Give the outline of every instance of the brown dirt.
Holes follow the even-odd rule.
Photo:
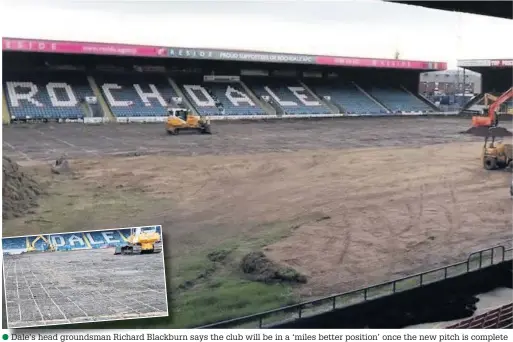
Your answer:
[[[38,206],[38,198],[43,192],[40,186],[33,178],[22,171],[18,164],[7,157],[3,157],[3,220],[24,216],[25,214],[33,212],[33,209]]]
[[[300,274],[295,270],[290,267],[284,267],[271,260],[261,251],[253,251],[243,257],[241,263],[241,270],[253,280],[268,283],[277,283],[275,282],[284,283],[306,283],[307,279],[305,276]]]
[[[301,294],[306,297],[339,292],[429,269],[465,258],[473,250],[503,243],[512,238],[512,209],[509,191],[510,173],[483,171],[480,160],[481,142],[403,148],[388,147],[336,150],[317,150],[243,155],[179,157],[170,155],[84,159],[73,159],[73,168],[77,171],[73,180],[52,175],[46,164],[33,168],[42,180],[54,179],[40,211],[28,220],[13,219],[4,225],[5,236],[42,231],[64,231],[150,224],[162,224],[166,235],[166,258],[171,266],[191,256],[207,252],[229,241],[252,241],[263,236],[271,236],[263,251],[269,259],[285,267],[291,267],[308,278],[308,283],[300,287]],[[180,277],[180,269],[171,267],[174,276]]]
[[[489,134],[489,132],[490,128],[486,127],[472,127],[467,130],[459,133],[464,134],[468,134],[476,136],[485,137]],[[493,135],[497,137],[505,137],[512,136],[513,134],[513,133],[507,130],[506,128],[502,127],[494,127],[496,128],[492,128],[493,132]]]

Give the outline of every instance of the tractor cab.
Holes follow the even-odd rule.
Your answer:
[[[177,118],[183,120],[183,121],[187,121],[190,115],[190,114],[189,110],[182,108],[168,108],[168,120],[173,118]]]
[[[160,241],[160,234],[157,232],[156,227],[138,227],[136,228],[131,228],[130,235],[128,239],[128,241],[135,244],[136,243],[140,243],[155,242]]]
[[[171,108],[169,111],[170,116],[178,117],[184,121],[187,121],[189,115],[189,111],[185,109],[179,108]]]

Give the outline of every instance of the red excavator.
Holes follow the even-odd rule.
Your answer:
[[[498,111],[503,103],[507,101],[513,97],[513,87],[508,90],[498,97],[496,101],[488,107],[488,116],[476,116],[472,117],[472,123],[473,127],[496,127],[498,124]]]

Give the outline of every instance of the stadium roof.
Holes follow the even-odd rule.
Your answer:
[[[508,19],[513,19],[513,1],[390,1],[393,2],[435,9],[450,11],[454,11],[475,14]]]
[[[483,71],[489,69],[500,69],[513,68],[513,59],[473,59],[457,60],[457,66],[460,67],[481,73]]]
[[[277,53],[273,52],[249,51],[225,49],[193,48],[133,45],[119,44],[63,41],[36,39],[2,38],[2,51],[74,54],[126,56],[137,57],[172,58],[208,60],[273,63],[286,63],[320,65],[327,66],[380,68],[430,71],[447,69],[447,62],[389,59],[352,57]]]

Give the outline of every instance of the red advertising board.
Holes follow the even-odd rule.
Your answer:
[[[9,51],[42,52],[59,53],[82,54],[116,55],[127,56],[156,57],[167,57],[167,49],[159,47],[132,45],[97,43],[75,42],[64,42],[43,40],[21,39],[2,38],[2,51]]]

